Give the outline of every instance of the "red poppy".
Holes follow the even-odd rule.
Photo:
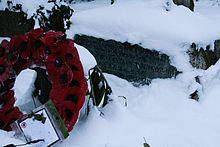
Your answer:
[[[77,120],[79,115],[79,110],[73,110],[76,108],[74,103],[72,102],[63,101],[62,103],[57,104],[58,111],[65,125],[69,132],[70,131],[71,131]]]
[[[55,105],[58,109],[58,111],[62,118],[65,124],[69,131],[71,130],[75,123],[78,117],[78,113],[80,109],[81,109],[83,105],[85,100],[85,96],[83,92],[82,91],[81,87],[73,86],[75,87],[67,87],[60,89],[59,90],[53,87],[50,93],[50,99],[52,99]]]
[[[0,63],[0,82],[4,82],[6,80],[10,77],[10,71],[12,68],[12,66],[10,62],[7,62],[6,58],[5,60],[1,60]]]
[[[28,68],[32,66],[34,62],[32,61],[34,60],[28,59],[24,59],[20,57],[19,57],[17,61],[13,66],[13,68],[15,71],[17,75],[23,70]]]
[[[44,51],[45,47],[41,41],[40,38],[44,36],[46,34],[44,34],[42,29],[34,29],[36,30],[31,30],[29,34],[28,32],[29,39],[28,37],[28,43],[27,45],[30,50],[32,54],[32,57],[35,59],[45,60],[45,55]]]
[[[78,79],[79,84],[83,95],[85,96],[88,89],[88,84],[86,78],[82,77],[83,78]]]
[[[31,55],[31,51],[29,47],[28,49],[28,38],[29,38],[28,34],[24,35],[20,35],[12,37],[11,42],[10,40],[11,48],[12,48],[14,52],[18,53],[23,59],[29,59],[30,55]]]
[[[65,87],[61,89],[57,90],[56,87],[53,87],[50,93],[50,97],[53,97],[53,99],[58,99],[57,102],[58,103],[65,101],[67,101],[75,103],[77,105],[83,105],[85,98],[83,97],[84,95],[82,91],[81,87],[74,86],[72,87]]]
[[[15,82],[15,78],[10,78],[5,81],[4,82],[4,88],[7,90],[11,90],[9,89],[13,88]]]
[[[2,100],[0,101],[4,104],[1,105],[4,105],[0,108],[0,112],[3,113],[7,112],[8,111],[12,108],[13,108],[14,102],[15,104],[14,91],[10,90],[8,91],[7,91],[2,95],[0,99]]]
[[[72,70],[73,74],[73,79],[74,79],[76,80],[81,78],[84,77],[84,71],[81,63],[79,59],[75,58],[72,56],[70,55],[72,54],[68,54],[68,59],[66,55],[65,57],[66,61],[71,70]]]
[[[81,87],[69,87],[69,89],[68,87],[63,95],[64,97],[65,102],[66,101],[71,101],[75,103],[77,107],[76,109],[78,110],[81,109],[82,105],[83,106],[85,99],[83,92]]]
[[[0,48],[0,61],[5,59],[5,57],[6,59],[10,48],[10,45],[8,41],[7,40],[3,40],[1,43]]]
[[[29,33],[26,33],[33,38],[36,39],[37,39],[44,36],[45,35],[43,31],[43,29],[39,28],[31,30]]]
[[[61,114],[61,117],[65,118],[63,120],[65,125],[69,132],[73,129],[73,127],[76,123],[78,119],[79,113],[79,111],[75,111],[74,113],[70,112],[72,111],[67,109]]]
[[[48,79],[57,86],[59,87],[62,86],[60,87],[67,85],[72,81],[73,75],[73,74],[70,68],[64,61],[62,57],[56,56],[51,55],[52,56],[49,56],[47,64],[46,62],[46,66],[48,73]]]
[[[67,49],[71,47],[70,46],[64,42],[60,43],[56,48],[52,48],[51,52],[53,53],[51,54],[59,54],[60,56],[64,56],[66,52]]]
[[[68,43],[70,47],[71,48],[67,48],[66,53],[68,53],[72,54],[75,59],[80,60],[78,52],[75,46],[74,45],[73,41],[72,40],[68,40]]]
[[[10,124],[17,120],[17,119],[21,118],[23,114],[20,111],[17,107],[14,107],[11,109],[6,113],[0,113],[0,129],[6,130],[7,131],[11,131],[11,129]]]
[[[45,46],[48,45],[52,48],[54,49],[58,47],[58,46],[62,40],[64,36],[65,35],[61,32],[60,32],[48,31],[50,32],[46,32],[44,36],[40,38],[40,39]]]

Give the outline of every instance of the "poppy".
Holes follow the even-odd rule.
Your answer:
[[[49,55],[48,62],[46,64],[47,72],[48,70],[48,79],[57,86],[59,87],[62,86],[60,87],[67,85],[72,81],[73,75],[73,74],[70,68],[64,61],[62,57],[56,56],[51,55],[50,57]]]
[[[79,60],[79,55],[77,50],[75,46],[74,45],[73,41],[69,39],[68,38],[67,42],[69,46],[69,48],[67,48],[66,53],[67,54],[72,54],[75,59]]]
[[[14,102],[15,104],[14,91],[10,90],[8,91],[7,91],[1,96],[0,100],[2,104],[1,103],[2,107],[0,108],[0,112],[3,113],[9,111],[12,107],[13,109]]]
[[[63,97],[64,101],[69,101],[74,102],[77,106],[76,110],[77,108],[77,110],[81,109],[82,105],[83,106],[85,99],[83,92],[81,88],[82,87],[69,87],[68,89],[67,87],[63,93]]]
[[[88,84],[86,78],[82,77],[79,79],[78,78],[78,82],[80,86],[78,86],[79,88],[80,87],[83,95],[86,95],[86,93],[88,89]],[[74,86],[76,87],[78,87],[76,86]],[[71,84],[70,85],[71,87]]]
[[[39,28],[31,30],[29,33],[26,33],[30,36],[35,39],[42,37],[45,35],[43,31],[43,29]]]
[[[4,88],[7,90],[11,90],[9,89],[13,88],[15,82],[15,78],[10,78],[5,81],[4,82]]]
[[[28,46],[28,38],[29,38],[28,34],[24,35],[20,35],[12,37],[12,39],[10,41],[11,48],[12,48],[14,52],[18,53],[23,59],[29,59],[30,55],[31,55],[31,51],[29,47]]]
[[[10,126],[10,124],[17,120],[17,119],[21,118],[23,114],[22,113],[17,107],[15,107],[11,108],[7,113],[0,113],[0,129],[7,130],[5,131],[10,131],[12,130]]]
[[[46,31],[45,35],[40,38],[40,39],[45,46],[48,45],[52,48],[50,49],[56,49],[64,37],[64,34],[62,32],[58,32],[51,31],[47,32]]]
[[[78,113],[80,109],[81,109],[83,105],[85,100],[85,96],[83,93],[81,88],[79,87],[67,87],[60,89],[59,90],[53,87],[51,90],[50,95],[50,99],[52,99],[54,103],[57,108],[60,115],[69,131],[71,130],[76,121],[78,117]]]
[[[42,29],[34,29],[36,30],[31,30],[29,34],[28,32],[28,43],[27,45],[32,54],[32,57],[35,59],[45,60],[45,53],[44,51],[45,47],[41,41],[40,38],[45,35],[46,34],[44,34]]]
[[[17,76],[22,70],[23,70],[28,68],[32,66],[34,64],[33,60],[29,59],[24,59],[20,57],[19,57],[17,61],[13,66],[14,71],[15,70]]]
[[[79,113],[79,111],[75,111],[74,114],[71,110],[67,109],[64,111],[63,112],[61,115],[61,118],[63,118],[64,123],[69,132],[73,129],[73,127],[76,123],[78,119]]]
[[[5,59],[3,60],[1,60],[0,63],[0,82],[4,82],[6,80],[10,77],[10,71],[12,68],[12,64]]]
[[[3,40],[1,43],[0,48],[0,61],[5,59],[6,57],[7,59],[8,52],[9,54],[10,45],[8,41],[7,40]]]
[[[79,110],[74,110],[75,106],[75,104],[73,103],[64,101],[64,102],[57,104],[58,111],[65,125],[69,132],[71,131],[77,120],[79,115]]]
[[[67,101],[72,102],[77,105],[83,105],[85,97],[84,99],[83,97],[84,95],[81,87],[75,87],[77,86],[71,87],[65,87],[58,90],[57,90],[55,86],[54,85],[50,93],[50,98],[52,97],[54,99],[58,99],[57,101],[58,103],[63,101]]]

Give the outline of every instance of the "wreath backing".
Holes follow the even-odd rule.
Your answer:
[[[50,31],[44,33],[42,29],[35,29],[24,35],[20,35],[12,37],[10,41],[4,40],[1,42],[0,49],[0,129],[7,130],[7,131],[11,130],[10,124],[24,115],[22,113],[18,107],[14,107],[15,100],[13,88],[16,77],[21,71],[30,67],[46,67],[48,78],[52,85],[52,88],[49,95],[49,99],[51,99],[55,105],[68,131],[72,130],[78,118],[79,112],[83,105],[85,100],[85,96],[87,89],[87,84],[77,50],[74,46],[74,42],[70,39],[66,39],[66,36],[62,32],[58,32]]]

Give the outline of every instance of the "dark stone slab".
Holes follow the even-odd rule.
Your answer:
[[[104,72],[110,73],[118,76],[132,82],[143,84],[149,84],[152,79],[159,78],[170,78],[176,76],[178,72],[174,66],[170,65],[170,61],[168,56],[157,51],[153,51],[148,49],[143,48],[137,44],[133,45],[127,42],[123,43],[112,40],[105,40],[100,38],[96,38],[91,36],[81,35],[75,35],[74,41],[78,44],[83,46],[87,48],[96,59],[97,63]]]
[[[214,43],[214,50],[213,52],[210,48],[210,45],[207,45],[205,49],[201,47],[199,47],[194,43],[193,42],[188,52],[190,58],[190,62],[193,67],[200,69],[204,69],[204,70],[208,69],[211,65],[213,65],[219,60],[220,56],[220,40],[216,40]]]
[[[174,4],[178,5],[182,5],[189,8],[191,11],[194,11],[194,0],[173,0]]]
[[[7,11],[0,11],[0,36],[3,37],[11,37],[15,35],[22,35],[34,28],[35,21],[32,19],[27,19],[27,18],[24,12],[14,12],[6,10]]]

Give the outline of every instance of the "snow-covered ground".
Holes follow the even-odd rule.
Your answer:
[[[72,38],[75,33],[80,33],[104,38],[117,40],[122,42],[126,41],[139,44],[144,47],[157,50],[165,53],[169,55],[173,65],[180,71],[184,71],[175,79],[155,79],[149,86],[135,87],[130,83],[113,75],[105,73],[105,75],[113,91],[111,97],[113,100],[103,109],[92,108],[88,117],[83,119],[80,119],[68,138],[60,144],[56,145],[58,147],[143,147],[144,138],[151,147],[220,147],[220,101],[219,97],[220,93],[220,60],[206,71],[192,68],[189,62],[189,58],[186,52],[193,41],[202,46],[209,44],[213,47],[214,40],[220,38],[220,7],[216,5],[210,0],[201,0],[195,3],[195,12],[192,12],[188,9],[182,6],[177,6],[172,3],[168,6],[166,4],[167,0],[117,0],[114,5],[109,5],[110,0],[97,0],[87,3],[79,3],[71,5],[75,12],[71,20],[73,24],[68,32],[68,37]],[[22,106],[24,100],[28,98],[33,85],[33,79],[35,75],[32,71],[27,70],[18,76],[14,89],[16,93],[17,105]],[[95,59],[90,55],[86,49],[80,46],[76,45],[86,74],[89,68],[96,64]],[[18,144],[22,142],[16,139],[12,136],[12,132],[8,133],[0,131],[1,145],[12,143]],[[200,98],[198,102],[194,100],[190,99],[189,95],[197,89]],[[195,76],[199,76],[201,83],[196,83]],[[84,114],[83,108],[80,115]],[[27,3],[26,8],[31,5]],[[126,100],[121,97],[125,96]]]

